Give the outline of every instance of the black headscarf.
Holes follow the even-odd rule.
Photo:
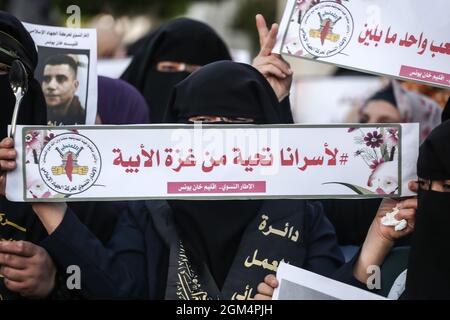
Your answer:
[[[172,95],[165,119],[168,123],[186,123],[189,117],[199,115],[238,117],[255,119],[257,123],[281,123],[280,108],[277,98],[270,85],[262,75],[251,66],[227,61],[211,63],[193,74],[176,86]],[[251,220],[255,218],[263,201],[233,201],[168,201],[174,212],[174,219],[181,237],[185,240],[186,247],[199,259],[207,264],[219,288],[223,285],[245,229]]]
[[[46,125],[46,106],[44,97],[39,84],[34,78],[34,70],[37,64],[37,54],[34,42],[19,20],[6,12],[0,11],[0,63],[11,66],[12,61],[19,59],[24,65],[28,75],[28,90],[23,99],[19,113],[17,123],[31,125]],[[26,228],[26,232],[23,231],[10,225],[0,225],[0,239],[7,239],[36,241],[41,239],[46,234],[43,227],[37,219],[30,205],[25,203],[13,203],[8,201],[4,196],[0,196],[0,213],[6,215],[2,217],[22,228]],[[15,104],[15,99],[10,86],[8,73],[5,75],[0,75],[0,97],[1,111],[0,140],[6,137],[8,124],[10,124]],[[16,297],[2,287],[4,282],[0,280],[0,292],[6,299]]]
[[[390,84],[381,90],[377,92],[373,95],[366,101],[365,106],[367,106],[370,102],[379,100],[388,102],[396,108],[397,108],[397,101],[392,83],[390,83]]]
[[[271,86],[259,72],[249,65],[224,61],[220,61],[206,66],[175,87],[170,100],[164,122],[169,123],[187,123],[190,117],[205,115],[214,116],[252,118],[256,124],[270,124],[283,123],[278,100]]]
[[[446,105],[442,114],[442,122],[445,122],[446,120],[450,120],[450,97]]]
[[[46,125],[46,106],[44,97],[39,84],[34,78],[34,68],[36,67],[38,58],[34,42],[29,34],[19,20],[6,12],[0,11],[0,47],[2,48],[0,56],[0,63],[10,66],[13,60],[18,59],[24,63],[28,76],[28,90],[23,99],[18,118],[17,124],[38,125]],[[0,99],[2,107],[1,116],[0,140],[7,136],[7,126],[11,123],[11,119],[15,104],[15,98],[10,87],[8,74],[4,75],[0,75]],[[35,217],[29,204],[21,204],[8,202],[5,197],[0,197],[0,212],[8,214],[9,220],[27,227],[34,223]],[[0,236],[5,239],[16,238],[17,233],[22,234],[13,228],[2,227]],[[39,229],[36,233],[40,235],[43,230]]]
[[[448,232],[450,224],[450,193],[429,190],[427,185],[425,190],[421,189],[418,194],[418,208],[416,216],[416,223],[409,260],[406,288],[406,298],[411,299],[450,299],[450,242],[448,238]],[[420,149],[418,164],[418,177],[428,180],[450,180],[450,120],[447,119],[431,133],[422,145]]]
[[[37,52],[34,42],[29,34],[20,21],[13,16],[0,10],[0,63],[11,66],[12,61],[18,59],[24,64],[28,75],[28,91],[22,101],[22,105],[18,117],[18,124],[46,124],[46,106],[43,94],[39,84],[34,77],[34,73],[38,60]],[[0,136],[2,139],[7,136],[7,127],[11,122],[11,118],[13,113],[15,102],[15,98],[10,87],[8,75],[0,75],[0,91],[2,108],[1,113],[1,119]]]
[[[173,87],[188,76],[189,72],[157,72],[156,63],[163,61],[178,62],[201,66],[220,60],[232,60],[224,41],[206,24],[186,18],[181,18],[167,23],[151,33],[143,42],[142,46],[137,52],[130,65],[121,78],[133,85],[144,95],[150,108],[150,118],[152,123],[158,123],[162,122],[166,107]]]
[[[429,180],[443,180],[450,179],[450,145],[449,141],[450,135],[450,125],[449,120],[446,120],[432,132],[422,145],[420,149],[417,168],[418,176],[421,178]]]

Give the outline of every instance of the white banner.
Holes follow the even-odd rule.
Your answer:
[[[97,35],[95,29],[68,28],[23,23],[33,39],[37,47],[39,60],[35,73],[35,78],[40,82],[47,104],[48,121],[55,125],[72,125],[95,124],[97,109]]]
[[[16,141],[18,168],[7,176],[7,196],[9,200],[30,202],[41,201],[129,200],[136,199],[220,199],[297,198],[370,198],[408,196],[412,194],[407,187],[408,180],[417,178],[415,174],[419,143],[419,126],[415,124],[390,125],[271,125],[263,126],[241,125],[218,125],[202,126],[182,125],[63,127],[56,128],[20,126],[17,131],[23,134]]]
[[[363,71],[423,82],[435,86],[450,87],[450,22],[448,15],[450,4],[449,0],[434,0],[430,2],[419,0],[338,0],[334,1],[288,0],[281,24],[278,42],[274,52],[333,64]]]

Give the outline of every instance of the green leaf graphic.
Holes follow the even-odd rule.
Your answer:
[[[384,144],[381,146],[381,150],[382,156],[385,162],[391,161],[390,160],[390,158],[387,146],[388,145]]]

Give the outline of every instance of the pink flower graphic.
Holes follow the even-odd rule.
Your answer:
[[[379,166],[385,162],[384,159],[379,159],[381,160],[374,160],[370,166],[369,168],[373,170],[376,170],[378,167]]]
[[[390,128],[392,129],[388,129],[388,139],[393,145],[397,145],[398,143],[398,129],[394,128]]]
[[[377,132],[378,131],[373,131],[373,133],[371,133],[369,132],[364,138],[366,145],[372,148],[379,148],[382,143],[384,142],[382,134]]]

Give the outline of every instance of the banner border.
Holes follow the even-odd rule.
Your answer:
[[[278,195],[274,196],[254,195],[240,196],[236,195],[228,195],[214,196],[210,195],[202,196],[186,196],[142,197],[78,198],[72,198],[68,195],[61,198],[31,198],[27,197],[25,187],[23,191],[23,201],[28,202],[59,203],[63,199],[67,202],[121,201],[163,200],[190,200],[194,201],[205,200],[260,200],[291,199],[369,199],[400,198],[402,193],[402,183],[399,183],[398,190],[395,194],[390,194],[382,195],[378,194],[372,195],[299,195]],[[398,150],[399,154],[398,163],[398,180],[402,181],[402,124],[366,124],[350,123],[348,124],[266,124],[262,125],[240,124],[203,124],[201,129],[225,129],[229,130],[247,128],[275,129],[292,128],[350,128],[354,127],[361,128],[397,128],[399,137]],[[195,129],[195,124],[161,124],[147,125],[108,125],[64,126],[59,127],[39,126],[26,126],[22,127],[22,140],[23,142],[27,131],[32,130],[41,130],[64,131],[76,129],[80,130],[113,129],[119,130],[142,129],[165,129],[169,130],[178,129]],[[22,173],[23,185],[26,186],[26,165]],[[26,144],[22,144],[22,160],[25,165],[25,149]]]

